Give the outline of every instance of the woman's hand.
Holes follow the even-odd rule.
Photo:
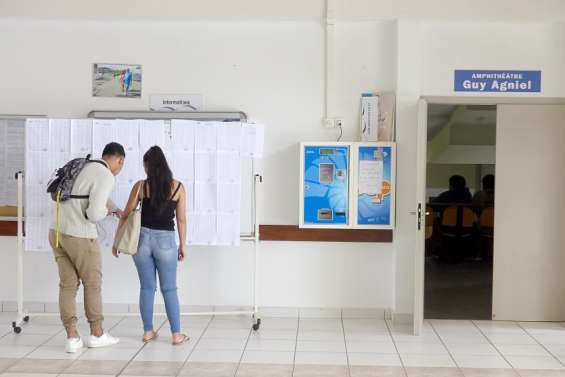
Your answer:
[[[118,258],[120,253],[117,249],[117,248],[113,246],[112,249],[112,253],[114,256],[114,257]]]
[[[185,256],[185,247],[184,245],[180,245],[178,249],[178,260],[182,262],[184,260]]]

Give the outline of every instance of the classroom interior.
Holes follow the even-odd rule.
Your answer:
[[[402,377],[565,376],[565,286],[562,248],[565,175],[561,174],[565,153],[565,3],[556,0],[394,1],[335,0],[289,1],[256,0],[199,2],[174,0],[158,5],[146,0],[79,2],[69,0],[0,2],[0,71],[4,73],[0,86],[0,145],[1,167],[0,245],[0,376],[145,376]],[[59,277],[51,250],[17,252],[24,239],[17,236],[18,212],[15,197],[17,186],[10,149],[26,141],[7,132],[7,121],[17,120],[25,128],[27,119],[83,119],[107,116],[113,119],[162,117],[153,102],[189,97],[203,113],[245,117],[244,122],[264,126],[263,157],[242,164],[241,244],[189,245],[185,262],[178,267],[177,284],[182,313],[181,324],[192,339],[181,347],[170,346],[163,298],[157,293],[155,323],[161,335],[155,342],[143,343],[138,299],[139,282],[134,264],[124,256],[115,260],[107,246],[103,255],[103,299],[106,330],[122,339],[119,345],[103,349],[86,348],[75,354],[64,353],[65,332],[58,315]],[[393,132],[386,142],[394,144],[388,200],[393,209],[386,226],[376,227],[350,223],[321,228],[304,225],[304,146],[349,147],[353,163],[361,161],[362,94],[394,94]],[[540,90],[475,92],[458,90],[454,74],[460,70],[537,71],[541,76]],[[463,176],[471,201],[440,203],[435,200],[450,189],[450,177]],[[488,175],[494,175],[496,201],[486,206],[472,201]],[[132,65],[132,87],[125,90],[122,77],[111,77],[110,64]],[[81,310],[79,333],[88,334],[88,324]],[[357,214],[361,209],[352,197],[348,211]],[[102,89],[97,83],[112,79],[115,83]],[[82,308],[83,288],[79,289],[77,308]],[[351,186],[357,177],[352,164]],[[27,321],[19,312],[21,302]]]

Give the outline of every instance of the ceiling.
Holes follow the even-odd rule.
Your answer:
[[[456,105],[430,104],[428,108],[428,141],[432,140],[446,127],[450,127],[452,133],[469,132],[485,132],[493,133],[496,127],[496,105]]]

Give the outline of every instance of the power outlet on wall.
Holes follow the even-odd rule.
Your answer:
[[[334,128],[338,128],[343,127],[343,119],[341,118],[327,118],[325,119],[324,120],[324,127],[333,129]]]

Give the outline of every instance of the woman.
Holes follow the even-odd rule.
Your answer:
[[[140,281],[140,310],[144,328],[143,342],[148,342],[156,338],[157,334],[153,326],[153,309],[156,286],[156,272],[158,273],[161,291],[164,298],[167,316],[170,324],[173,345],[178,345],[188,341],[189,337],[180,332],[180,313],[176,282],[177,262],[184,260],[185,254],[186,227],[185,208],[185,191],[182,183],[173,179],[172,173],[161,148],[153,145],[145,154],[143,160],[147,179],[136,183],[132,189],[129,199],[120,222],[120,227],[129,214],[136,208],[138,201],[142,201],[141,220],[141,229],[137,253],[133,257],[138,273]],[[175,215],[177,221],[180,244],[177,250],[175,243],[174,226]],[[114,249],[113,254],[117,257],[119,252]]]

